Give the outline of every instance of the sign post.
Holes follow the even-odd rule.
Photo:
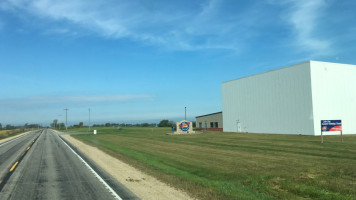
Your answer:
[[[341,142],[343,142],[342,133],[342,121],[340,120],[321,120],[321,143],[323,143],[323,132],[336,131],[340,131],[341,137]]]
[[[341,141],[343,144],[343,141],[342,130],[341,131]]]

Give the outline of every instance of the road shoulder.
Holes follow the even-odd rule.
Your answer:
[[[77,148],[96,163],[119,182],[123,184],[141,199],[154,200],[178,199],[186,200],[193,199],[186,193],[182,191],[176,189],[160,181],[153,177],[146,174],[123,162],[103,152],[97,148],[86,144],[74,138],[69,135],[60,135],[65,139]]]

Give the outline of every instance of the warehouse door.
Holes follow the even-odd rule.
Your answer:
[[[237,132],[242,132],[241,127],[241,123],[238,119],[237,124]]]

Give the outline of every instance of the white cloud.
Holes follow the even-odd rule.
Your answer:
[[[154,45],[159,45],[169,49],[184,50],[217,49],[227,49],[235,51],[240,48],[241,43],[245,42],[244,32],[248,32],[247,26],[246,28],[239,23],[250,16],[237,16],[233,19],[225,20],[225,14],[221,7],[224,3],[219,0],[210,0],[200,5],[195,3],[194,9],[185,9],[185,6],[178,7],[172,6],[165,1],[155,4],[151,2],[142,2],[107,0],[109,1],[65,0],[60,1],[52,0],[35,0],[31,1],[23,0],[4,0],[0,5],[0,9],[6,10],[17,14],[22,13],[26,13],[43,20],[49,20],[54,26],[58,23],[67,23],[68,27],[62,27],[59,29],[56,27],[46,27],[45,33],[67,34],[72,32],[76,33],[80,30],[69,30],[77,28],[86,30],[92,33],[95,33],[103,37],[115,39],[126,38]],[[226,13],[226,16],[232,16]]]
[[[296,44],[304,51],[308,51],[315,55],[321,56],[322,55],[328,55],[332,53],[332,40],[324,39],[323,36],[322,30],[319,29],[319,25],[323,20],[322,16],[323,16],[327,4],[325,0],[315,0],[311,1],[307,0],[295,0],[289,1],[292,6],[290,12],[287,16],[287,20],[293,27],[295,34],[296,40]]]

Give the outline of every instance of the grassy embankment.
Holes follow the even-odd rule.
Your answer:
[[[26,131],[23,129],[14,129],[12,130],[0,130],[0,140],[3,139],[7,138],[8,137],[14,136],[22,133]]]
[[[344,142],[340,143],[340,137],[334,136],[328,136],[324,138],[324,144],[319,143],[321,137],[255,134],[209,132],[198,135],[183,135],[171,136],[164,134],[170,131],[169,128],[124,128],[120,130],[113,128],[98,128],[98,135],[75,135],[74,137],[92,145],[96,146],[114,156],[176,187],[183,189],[201,199],[311,199],[356,199],[356,135],[344,136]],[[88,129],[80,129],[85,132]],[[81,131],[78,129],[70,131]]]

